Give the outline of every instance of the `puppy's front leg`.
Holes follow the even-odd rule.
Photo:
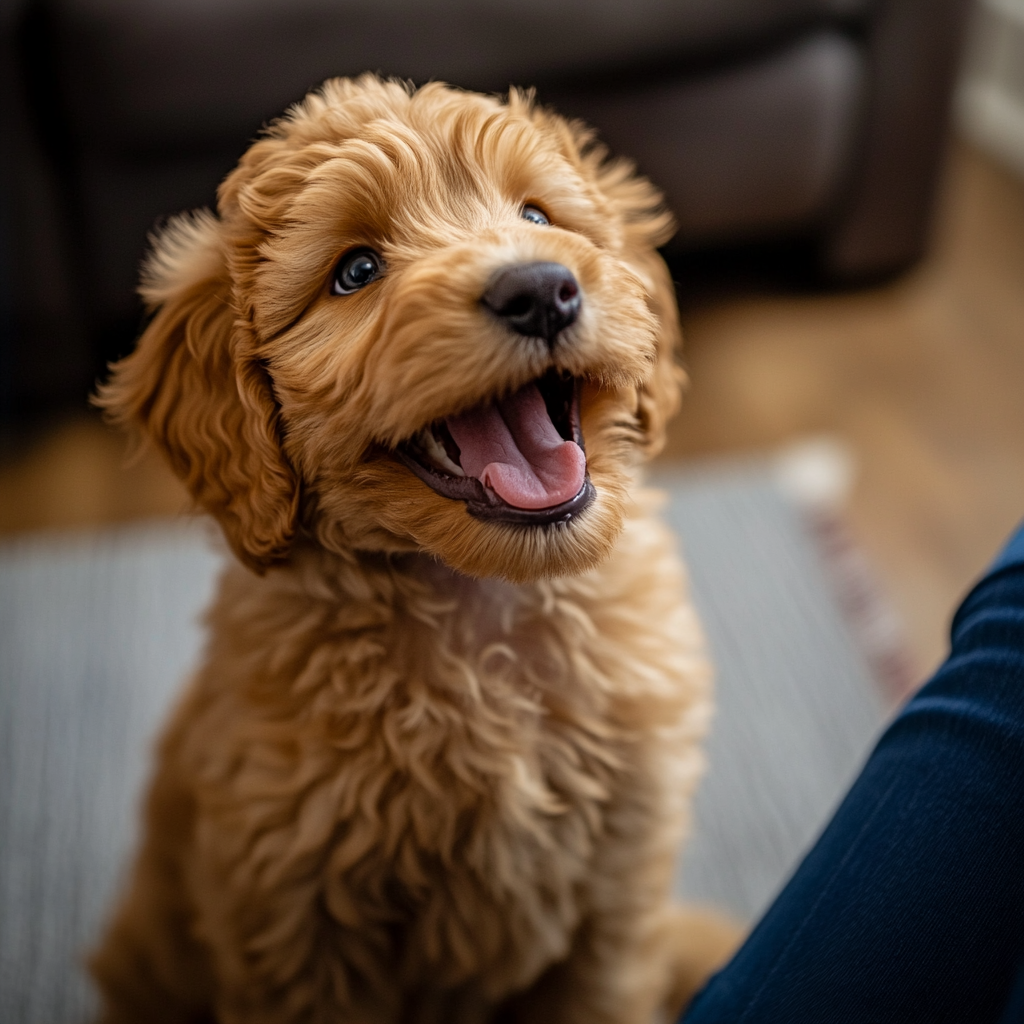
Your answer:
[[[643,919],[596,915],[587,920],[581,928],[568,958],[548,971],[535,986],[514,1001],[507,1016],[518,1024],[654,1024],[671,986],[669,924],[664,914],[652,914]]]
[[[712,909],[695,907],[679,907],[674,909],[670,923],[668,939],[671,969],[670,988],[664,1004],[667,1019],[674,1020],[706,983],[710,976],[726,964],[737,950],[745,937],[745,930],[730,918]]]
[[[725,962],[739,944],[740,930],[716,913],[677,907],[670,901],[678,832],[669,811],[671,802],[655,757],[650,777],[643,779],[644,762],[642,758],[634,776],[625,776],[615,798],[607,808],[604,833],[584,899],[585,914],[567,959],[549,970],[532,989],[516,1000],[510,1016],[523,1024],[649,1024],[672,1020],[699,989],[710,974]],[[640,795],[662,792],[665,802]]]
[[[674,1020],[711,974],[726,962],[741,942],[742,929],[713,911],[666,907],[664,912],[625,926],[623,921],[610,918],[591,920],[582,930],[569,958],[546,973],[533,989],[518,998],[506,1013],[519,1024],[570,1024],[592,1022],[615,1024],[663,1024]]]

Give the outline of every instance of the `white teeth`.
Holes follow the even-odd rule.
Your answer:
[[[444,447],[436,437],[430,427],[420,430],[417,440],[421,449],[435,464],[439,468],[452,475],[461,477],[465,476],[463,469],[450,459]]]

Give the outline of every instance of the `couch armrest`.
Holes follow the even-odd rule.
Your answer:
[[[899,270],[920,256],[926,247],[933,200],[947,132],[949,107],[970,0],[882,0],[868,27],[869,89],[863,123],[863,142],[859,160],[851,167],[849,191],[824,239],[821,252],[821,269],[832,278],[852,280],[871,278]]]

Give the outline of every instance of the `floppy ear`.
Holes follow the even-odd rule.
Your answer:
[[[278,413],[266,373],[256,356],[250,329],[237,323],[220,222],[207,210],[173,219],[157,239],[143,272],[141,295],[155,315],[131,355],[113,365],[110,380],[98,390],[97,402],[115,423],[139,428],[162,450],[199,505],[218,519],[235,554],[257,572],[286,557],[295,528],[298,492],[295,474],[281,451],[278,436]]]
[[[597,169],[597,184],[618,216],[622,232],[622,258],[644,280],[648,306],[658,321],[657,359],[652,376],[638,394],[638,413],[645,436],[643,447],[646,455],[653,458],[665,444],[667,423],[678,410],[681,402],[681,391],[686,382],[686,375],[677,361],[683,343],[674,286],[667,266],[656,248],[666,243],[675,232],[675,222],[659,190],[645,178],[637,174],[634,166],[629,160],[605,158],[603,148],[597,147],[602,159]]]
[[[675,290],[667,266],[656,250],[674,235],[676,227],[674,217],[665,205],[663,195],[650,181],[638,174],[633,163],[621,157],[611,158],[606,147],[596,139],[596,133],[580,121],[565,121],[555,116],[554,122],[562,140],[565,152],[591,180],[607,202],[620,230],[620,258],[632,268],[644,282],[648,306],[658,321],[657,358],[651,379],[639,391],[637,413],[644,433],[643,452],[650,458],[664,447],[666,424],[679,409],[682,388],[688,379],[677,361],[682,339]]]
[[[654,457],[665,446],[667,422],[680,410],[682,388],[687,384],[686,374],[677,361],[682,346],[682,336],[674,286],[666,263],[652,247],[643,252],[638,252],[629,262],[644,275],[648,291],[647,302],[658,321],[657,360],[651,377],[638,393],[638,414],[645,437],[643,448],[647,457]]]

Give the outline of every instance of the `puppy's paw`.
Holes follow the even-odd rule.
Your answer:
[[[716,910],[696,907],[679,907],[674,912],[669,931],[672,968],[670,988],[663,1006],[663,1020],[674,1022],[682,1010],[700,990],[711,975],[727,963],[746,937],[746,930],[732,919]]]

